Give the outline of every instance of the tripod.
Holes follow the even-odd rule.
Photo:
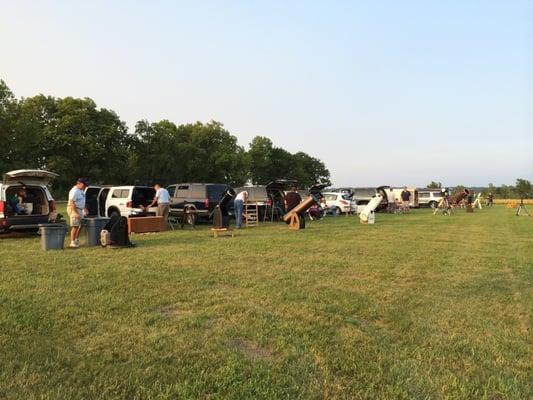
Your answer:
[[[516,212],[516,216],[522,215],[521,214],[523,211],[527,216],[531,216],[528,211],[526,207],[523,202],[523,198],[522,197],[520,203],[518,206]]]

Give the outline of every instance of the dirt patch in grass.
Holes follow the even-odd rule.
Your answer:
[[[158,309],[156,312],[161,315],[167,318],[179,318],[190,315],[192,314],[192,310],[191,310],[179,305],[170,305]]]
[[[261,346],[254,341],[248,339],[242,338],[237,338],[230,341],[229,345],[253,360],[257,360],[270,361],[274,359],[274,355],[272,351],[266,348]]]

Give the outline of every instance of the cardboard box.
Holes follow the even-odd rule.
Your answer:
[[[128,218],[128,229],[129,233],[136,233],[157,232],[166,231],[166,224],[163,216],[155,217],[149,216],[151,217],[138,217]]]

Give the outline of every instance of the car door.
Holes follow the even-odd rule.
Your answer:
[[[101,188],[99,193],[98,195],[98,199],[99,215],[101,216],[105,216],[106,214],[106,205],[107,199],[110,189],[109,187],[104,187],[102,188]]]
[[[99,206],[98,199],[101,187],[97,186],[88,186],[85,190],[86,203],[86,207],[88,211],[87,217],[99,217]]]
[[[194,184],[190,185],[189,202],[193,204],[196,210],[209,211],[209,200],[206,191],[206,185],[200,184]]]
[[[126,188],[116,187],[118,188],[112,188],[107,196],[106,207],[107,212],[110,208],[114,208],[119,211],[121,215],[127,215],[126,205],[127,197],[129,190]]]
[[[184,207],[189,197],[190,185],[188,184],[179,184],[176,188],[174,199],[174,209],[182,213],[184,209]]]

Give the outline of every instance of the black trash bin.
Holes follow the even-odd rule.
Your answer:
[[[109,218],[99,217],[94,218],[88,218],[84,219],[84,223],[86,232],[86,236],[87,238],[86,243],[88,247],[95,246],[101,246],[100,238],[100,234],[109,220]]]

